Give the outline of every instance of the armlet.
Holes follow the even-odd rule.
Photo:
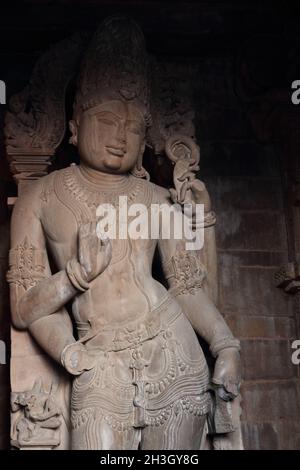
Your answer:
[[[26,237],[22,243],[9,251],[9,269],[6,276],[8,283],[23,287],[26,290],[34,286],[42,279],[46,277],[46,255],[45,250],[39,250],[30,243]]]
[[[170,285],[170,290],[174,295],[187,294],[195,294],[198,289],[202,287],[207,274],[206,268],[200,261],[195,253],[191,252],[182,251],[177,252],[168,262],[163,265],[165,275]]]
[[[213,226],[216,224],[216,216],[214,211],[210,211],[205,214],[204,215],[204,227],[208,227]]]

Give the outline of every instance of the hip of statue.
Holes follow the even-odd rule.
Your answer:
[[[95,410],[110,419],[116,419],[120,430],[127,426],[140,427],[165,419],[174,404],[180,400],[195,413],[199,415],[206,414],[209,410],[209,373],[205,359],[194,330],[174,299],[167,296],[160,304],[134,324],[128,325],[126,329],[101,331],[90,340],[97,355],[96,365],[93,369],[82,374],[74,379],[72,393],[72,424],[76,427]],[[87,347],[91,347],[87,339]]]

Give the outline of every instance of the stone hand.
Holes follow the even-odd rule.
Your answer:
[[[82,343],[76,342],[65,347],[61,355],[61,360],[62,364],[69,373],[73,375],[79,375],[86,371],[91,369],[95,366],[96,360],[96,356],[87,350],[85,346]]]
[[[192,201],[197,204],[203,204],[204,206],[204,212],[209,212],[211,209],[211,205],[210,198],[208,192],[204,183],[198,179],[197,180],[195,177],[190,179],[187,188],[190,192],[192,197]]]
[[[194,214],[196,204],[203,204],[205,213],[211,211],[211,203],[209,195],[205,185],[203,182],[196,178],[196,174],[190,167],[186,161],[180,160],[175,164],[174,175],[174,181],[175,189],[170,189],[170,191],[173,202],[177,202],[181,204],[187,204],[187,203],[192,205],[192,213]]]
[[[238,396],[241,378],[240,375],[240,355],[238,349],[234,348],[227,348],[220,351],[216,361],[212,382],[218,394],[223,400],[228,401],[232,400]]]
[[[86,274],[87,282],[91,281],[104,271],[111,261],[112,253],[112,249],[110,240],[106,235],[98,236],[96,229],[96,222],[91,222],[81,226],[79,230],[79,261]]]

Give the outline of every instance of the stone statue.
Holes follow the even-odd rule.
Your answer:
[[[31,390],[18,393],[12,393],[11,400],[11,405],[13,413],[17,413],[18,417],[15,421],[12,432],[12,445],[18,448],[45,447],[52,448],[57,446],[60,441],[59,429],[61,425],[61,420],[60,418],[61,412],[56,403],[52,387],[49,393],[45,392],[42,381],[38,379]]]
[[[174,164],[174,187],[171,192],[151,183],[142,165],[147,130],[151,127],[148,63],[142,32],[133,21],[113,17],[104,22],[93,38],[82,65],[70,128],[72,144],[77,147],[81,163],[52,173],[31,183],[18,199],[13,214],[9,273],[7,277],[10,284],[12,318],[15,328],[29,331],[43,350],[66,369],[73,378],[70,404],[71,414],[71,449],[199,449],[207,419],[216,433],[223,435],[235,430],[230,407],[238,395],[240,382],[239,341],[235,339],[205,289],[210,267],[205,264],[197,251],[187,251],[184,237],[175,238],[173,226],[164,227],[166,221],[160,216],[159,235],[165,227],[170,230],[170,237],[140,238],[125,236],[108,237],[99,227],[99,206],[106,204],[114,208],[118,225],[122,224],[120,196],[127,197],[128,207],[137,204],[146,209],[142,217],[148,219],[152,204],[163,204],[169,208],[175,200],[181,208],[185,202],[204,204],[204,240],[209,244],[215,219],[205,185],[194,177],[199,161],[199,150],[195,142],[178,134],[169,138],[166,151]],[[152,277],[153,256],[157,246],[169,290]],[[216,360],[212,380],[196,333],[208,343]],[[30,414],[19,425],[19,432],[29,436]],[[182,219],[186,215],[177,207],[174,219]],[[189,219],[194,229],[194,211]],[[51,423],[53,412],[46,421]]]

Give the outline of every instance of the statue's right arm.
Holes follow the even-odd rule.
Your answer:
[[[72,332],[72,324],[64,305],[78,292],[69,279],[65,270],[52,275],[50,270],[46,247],[46,243],[40,218],[38,205],[41,201],[37,193],[38,185],[34,183],[34,187],[19,197],[13,212],[11,227],[11,247],[9,255],[9,270],[7,274],[7,278],[10,285],[10,296],[12,323],[17,329],[28,329],[43,349],[56,360],[60,362],[61,353],[64,348],[75,341]]]
[[[66,268],[52,275],[47,254],[46,241],[41,221],[41,203],[39,182],[35,182],[18,200],[13,212],[11,227],[11,248],[9,256],[9,270],[7,276],[10,287],[11,308],[12,320],[14,326],[19,329],[28,329],[32,335],[44,350],[57,361],[61,363],[61,355],[67,346],[76,343],[70,318],[64,307],[74,296],[88,289],[91,281],[105,270],[111,259],[111,243],[106,237],[98,238],[96,231],[96,222],[91,222],[80,227],[78,238],[78,257],[68,260]]]

